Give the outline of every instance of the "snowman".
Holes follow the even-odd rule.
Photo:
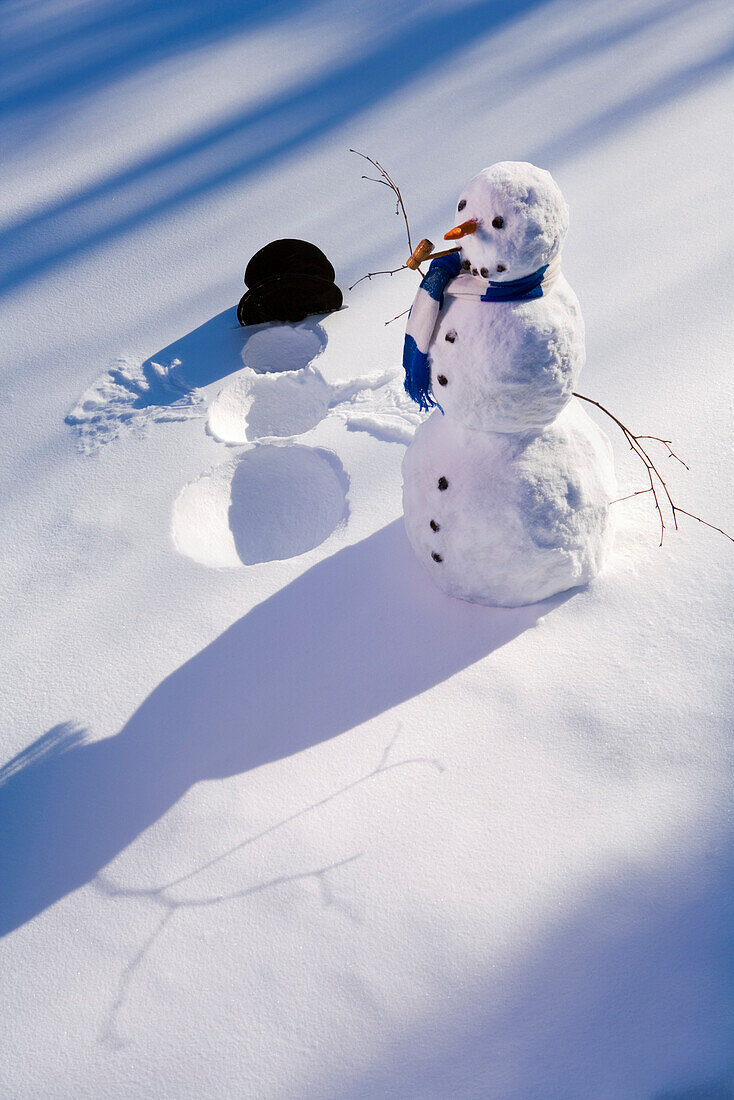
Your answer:
[[[457,203],[458,223],[445,237],[463,242],[457,251],[433,260],[410,312],[405,341],[406,390],[423,409],[435,409],[417,430],[403,461],[405,527],[413,549],[437,585],[451,595],[479,603],[508,606],[530,604],[589,581],[602,569],[611,541],[609,503],[616,493],[612,454],[607,437],[572,396],[585,358],[583,322],[577,298],[560,270],[561,249],[568,225],[568,207],[551,174],[528,163],[504,161],[482,171],[466,185]]]

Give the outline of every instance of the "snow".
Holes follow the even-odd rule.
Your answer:
[[[500,283],[522,278],[551,263],[558,255],[566,237],[569,217],[568,207],[556,182],[548,171],[527,162],[497,162],[482,170],[463,187],[457,205],[456,220],[461,223],[474,222],[474,228],[465,235],[460,233],[462,259],[470,265],[473,275],[482,273],[484,279]]]
[[[478,602],[511,607],[536,602],[594,579],[609,557],[613,525],[608,504],[617,497],[611,448],[605,435],[574,399],[543,431],[529,434],[476,431],[437,409],[417,431],[403,462],[405,528],[412,547],[433,582],[450,595]]]
[[[552,171],[571,207],[563,270],[580,298],[588,343],[582,387],[637,430],[672,438],[690,473],[656,450],[679,504],[731,531],[730,265],[732,244],[729,5],[715,0],[423,4],[293,0],[273,5],[58,3],[3,4],[2,375],[0,385],[2,704],[0,1094],[14,1098],[421,1098],[722,1100],[734,1093],[731,939],[731,543],[684,516],[662,545],[649,496],[615,505],[618,530],[610,566],[589,588],[521,609],[486,608],[451,599],[429,584],[402,531],[400,466],[419,416],[400,396],[401,321],[383,324],[410,305],[417,281],[407,272],[358,284],[339,313],[309,322],[314,340],[239,329],[233,316],[247,259],[274,236],[310,238],[328,254],[343,290],[366,272],[402,264],[408,251],[386,189],[364,181],[350,146],[377,156],[402,186],[416,238],[448,229],[462,183],[493,160],[526,159]],[[283,369],[346,391],[302,432],[278,436],[279,417],[313,409],[315,387],[277,391],[272,361],[282,354]],[[219,395],[230,387],[249,405],[245,440],[221,442],[206,426]],[[621,493],[644,487],[644,472],[612,425],[594,414],[612,439]],[[272,493],[293,512],[277,528],[261,499]],[[288,495],[307,479],[312,497]]]
[[[433,392],[447,416],[480,431],[524,432],[545,427],[569,403],[584,363],[584,326],[577,298],[561,271],[548,287],[544,284],[543,299],[512,302],[476,303],[477,283],[473,275],[460,275],[452,282],[460,284],[453,294],[449,283],[431,349]],[[445,382],[435,384],[440,375]]]
[[[178,550],[204,565],[215,567],[246,565],[291,558],[303,554],[324,542],[348,516],[347,496],[349,481],[335,452],[294,445],[286,447],[262,445],[244,452],[238,459],[215,468],[182,489],[173,507],[171,526],[173,542]]]
[[[378,390],[394,382],[394,370],[337,384],[328,382],[316,366],[311,363],[299,370],[260,375],[248,368],[240,372],[235,382],[223,388],[210,405],[208,415],[208,430],[219,441],[237,444],[269,437],[296,436],[307,432],[321,422],[332,408],[354,401],[365,390]],[[351,414],[345,409],[346,418]]]
[[[317,320],[310,318],[298,324],[290,324],[255,326],[243,335],[242,360],[245,366],[258,373],[297,371],[306,367],[318,357],[325,347],[327,338],[324,328]]]

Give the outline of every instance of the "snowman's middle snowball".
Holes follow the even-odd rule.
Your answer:
[[[403,461],[405,525],[412,547],[436,584],[451,595],[481,603],[511,606],[527,604],[589,581],[602,567],[609,545],[609,502],[616,489],[611,449],[608,439],[575,400],[550,425],[539,433],[524,435],[475,431],[436,411],[418,429]]]

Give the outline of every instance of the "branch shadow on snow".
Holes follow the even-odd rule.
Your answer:
[[[346,796],[360,787],[402,769],[423,767],[441,775],[445,768],[436,758],[416,756],[395,759],[393,752],[401,731],[401,723],[373,767],[315,801],[302,806],[287,816],[258,831],[252,832],[192,869],[153,887],[128,887],[118,885],[104,873],[97,875],[90,885],[101,897],[111,901],[146,901],[157,916],[156,923],[121,971],[116,990],[97,1040],[116,1050],[128,1045],[122,1015],[134,992],[135,981],[162,937],[178,914],[214,908],[297,883],[311,882],[318,887],[317,901],[324,910],[331,909],[356,926],[364,921],[350,893],[341,891],[339,884],[340,872],[361,859],[364,853],[357,851],[341,859],[244,884],[239,879],[238,859],[252,847],[276,832]],[[207,874],[226,863],[228,868],[226,892],[222,890],[221,883],[206,888]]]
[[[510,609],[480,607],[447,598],[427,581],[408,544],[400,520],[321,562],[255,608],[165,680],[153,692],[115,737],[80,745],[59,726],[0,773],[0,832],[6,838],[0,851],[0,932],[9,932],[90,879],[199,781],[239,774],[302,751],[350,729],[445,680],[509,642],[574,593],[568,593],[529,607]]]

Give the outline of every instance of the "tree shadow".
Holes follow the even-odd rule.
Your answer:
[[[667,1089],[654,1095],[650,1100],[734,1100],[734,1074],[729,1079],[723,1078],[719,1079],[707,1078],[700,1083],[686,1086],[682,1088]]]
[[[467,46],[466,25],[470,18],[472,40],[499,34],[508,24],[547,4],[549,0],[519,0],[499,6],[491,0],[470,4],[470,14],[460,10],[430,11],[354,56],[257,104],[168,146],[10,224],[2,237],[4,260],[0,260],[0,291],[9,291],[79,253],[108,242],[182,206],[259,171],[390,98],[439,67],[444,68]],[[571,119],[567,127],[539,146],[518,151],[541,164],[574,154],[642,115],[722,74],[731,64],[734,55],[730,41],[714,57],[667,73],[645,89],[635,85],[625,99],[578,125]],[[481,92],[497,104],[505,103],[518,89],[536,85],[549,74],[644,33],[665,19],[684,15],[695,0],[673,0],[627,16],[604,33],[585,33],[582,19],[574,39],[518,67],[513,80],[504,79],[496,85],[489,73]],[[192,48],[199,34],[204,42],[211,31],[196,3],[182,24],[181,43]],[[160,45],[152,35],[150,53],[141,47],[141,61],[134,61],[134,50],[123,47],[124,65],[156,60]],[[219,2],[213,23],[222,35],[238,24]],[[286,17],[294,3],[282,2],[273,6],[273,12]],[[256,6],[244,5],[242,18],[245,26]]]
[[[320,74],[197,133],[41,210],[18,220],[6,230],[2,241],[7,260],[0,268],[0,290],[10,290],[79,252],[104,243],[175,208],[258,171],[386,99],[439,65],[444,66],[454,53],[466,47],[466,22],[454,9],[427,13],[409,26]],[[472,35],[496,34],[505,24],[549,0],[518,0],[500,7],[492,0],[471,4]]]
[[[445,597],[426,579],[407,542],[400,520],[321,562],[254,609],[160,684],[115,737],[81,745],[73,728],[57,727],[0,772],[0,831],[4,837],[0,855],[0,931],[8,932],[90,879],[199,781],[236,775],[299,752],[346,731],[434,686],[506,644],[574,593],[567,593],[531,607],[512,609],[478,607]]]
[[[118,0],[105,3],[95,2],[74,7],[50,5],[50,11],[35,11],[26,28],[17,16],[4,19],[0,57],[6,85],[0,97],[0,112],[6,116],[30,108],[42,108],[130,76],[144,68],[183,53],[306,11],[313,6],[314,0],[238,0],[157,0],[153,6],[146,0]]]
[[[563,133],[532,151],[533,160],[541,164],[572,157],[587,149],[604,141],[645,114],[661,108],[711,81],[723,76],[729,71],[734,63],[734,43],[730,39],[712,56],[660,77],[647,88],[639,89],[611,107],[597,113],[593,118],[578,125],[571,124]]]

